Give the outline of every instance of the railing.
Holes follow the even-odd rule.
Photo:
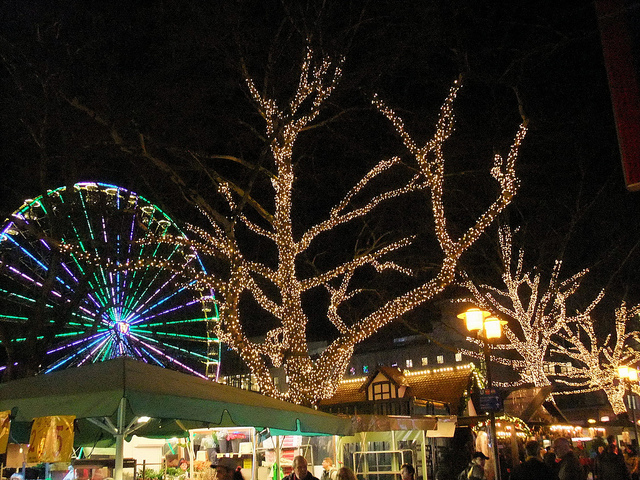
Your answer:
[[[352,452],[353,457],[354,473],[369,480],[388,480],[395,479],[400,477],[400,467],[405,463],[412,463],[414,452],[410,449],[404,449],[400,450],[392,450]]]

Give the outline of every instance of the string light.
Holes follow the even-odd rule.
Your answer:
[[[541,275],[524,269],[524,251],[520,249],[514,262],[512,232],[507,226],[498,230],[503,270],[502,277],[504,287],[485,285],[476,286],[471,280],[464,283],[470,293],[470,298],[460,299],[465,302],[472,301],[483,309],[497,312],[511,323],[504,326],[504,332],[508,343],[497,345],[493,349],[492,361],[509,366],[521,376],[516,382],[498,382],[504,387],[532,384],[536,387],[542,387],[557,383],[570,387],[563,391],[556,391],[553,395],[564,395],[604,391],[616,414],[626,411],[624,397],[626,385],[618,377],[618,367],[640,362],[640,353],[629,346],[631,341],[640,341],[640,334],[635,331],[626,332],[628,323],[640,310],[640,305],[628,309],[623,301],[615,313],[615,336],[609,335],[601,344],[594,330],[593,311],[604,296],[604,291],[600,292],[583,311],[577,311],[571,314],[567,310],[567,301],[578,289],[588,270],[584,270],[565,280],[560,280],[561,262],[556,261],[548,284],[543,285]],[[480,353],[467,349],[461,349],[462,353],[473,358],[481,358]],[[640,389],[636,381],[630,388],[640,393]],[[480,344],[479,340],[468,338],[470,342]]]
[[[515,162],[526,131],[525,123],[520,126],[506,158],[496,155],[490,173],[499,185],[499,193],[483,214],[458,238],[452,237],[447,227],[447,216],[444,205],[444,145],[454,130],[453,104],[460,85],[456,81],[441,109],[434,136],[420,148],[409,134],[402,119],[375,95],[373,103],[392,124],[417,164],[416,172],[402,185],[379,190],[370,197],[362,198],[370,185],[402,165],[400,157],[382,160],[367,172],[329,212],[326,218],[295,237],[291,213],[295,178],[293,151],[300,134],[311,126],[340,81],[344,59],[316,58],[311,48],[307,48],[301,67],[297,86],[291,101],[281,102],[260,91],[251,77],[246,79],[248,90],[264,122],[273,166],[268,173],[272,188],[273,212],[250,202],[259,218],[250,218],[248,213],[237,214],[239,189],[225,181],[217,182],[218,193],[226,202],[225,208],[234,214],[233,226],[222,225],[206,212],[202,212],[211,223],[210,231],[193,226],[186,227],[196,238],[157,237],[148,241],[173,242],[202,255],[210,255],[224,261],[224,271],[216,275],[199,272],[195,269],[163,259],[150,259],[146,262],[116,265],[112,268],[141,269],[151,265],[181,273],[190,289],[215,289],[215,305],[219,308],[218,339],[240,354],[263,393],[298,403],[314,404],[333,395],[346,370],[355,346],[388,324],[438,294],[453,281],[458,260],[517,193],[518,181],[515,172]],[[392,253],[407,247],[415,240],[413,236],[397,239],[321,273],[303,278],[299,271],[299,259],[322,234],[370,214],[380,205],[388,200],[416,192],[424,192],[433,214],[435,235],[442,254],[441,264],[434,278],[385,304],[366,317],[349,325],[341,315],[341,307],[360,293],[352,284],[355,273],[370,266],[379,272],[392,270],[410,276],[411,269],[387,258]],[[337,332],[337,337],[315,361],[310,358],[307,343],[307,326],[309,319],[303,305],[303,295],[314,288],[325,288],[330,296],[325,314]],[[278,321],[278,325],[267,333],[263,341],[250,341],[245,333],[239,299],[246,294],[250,295],[269,316]],[[277,252],[275,267],[245,258],[235,236],[239,225],[273,243]],[[282,367],[287,378],[288,391],[280,392],[269,372],[272,366]],[[91,253],[75,249],[73,254],[91,257]]]
[[[640,352],[629,345],[637,343],[640,339],[640,333],[634,330],[627,331],[628,324],[640,311],[640,304],[628,309],[623,301],[615,313],[615,336],[610,334],[601,344],[595,332],[593,320],[591,315],[585,315],[583,320],[572,325],[566,325],[559,334],[559,340],[553,343],[552,353],[565,356],[577,362],[568,374],[564,376],[569,378],[558,378],[557,381],[571,387],[572,389],[558,394],[570,394],[601,390],[605,392],[615,414],[617,415],[627,410],[624,401],[624,397],[627,386],[626,381],[619,377],[618,369],[622,367],[628,367],[640,361]],[[637,381],[629,385],[635,393],[640,393]]]
[[[575,293],[588,270],[584,270],[564,280],[560,280],[561,262],[556,261],[548,283],[544,284],[541,275],[524,269],[524,251],[519,249],[514,260],[512,230],[506,226],[498,230],[502,265],[502,276],[503,286],[477,285],[468,279],[463,285],[470,291],[470,297],[459,300],[465,302],[471,301],[482,309],[495,312],[508,321],[503,327],[504,336],[508,343],[492,345],[492,361],[510,367],[519,374],[519,379],[513,382],[495,382],[498,386],[509,387],[532,383],[536,388],[551,385],[548,372],[551,366],[548,360],[548,353],[554,337],[568,325],[582,321],[591,311],[603,296],[598,296],[584,313],[567,314],[566,303],[568,298]],[[473,358],[482,358],[481,354],[468,349],[460,349],[462,353]],[[470,342],[482,345],[479,339],[467,338]]]

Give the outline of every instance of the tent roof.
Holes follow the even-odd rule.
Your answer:
[[[349,434],[350,420],[247,391],[184,374],[123,357],[103,362],[0,384],[0,411],[13,410],[17,422],[31,421],[34,417],[54,415],[75,415],[78,419],[104,417],[114,418],[122,397],[127,399],[127,424],[135,417],[146,416],[156,419],[136,434],[150,436],[170,435],[167,428],[162,432],[163,420],[174,421],[187,428],[199,426],[217,427],[251,426],[261,428],[273,428],[282,430],[331,434]]]

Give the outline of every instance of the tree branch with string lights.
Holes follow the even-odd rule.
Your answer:
[[[640,312],[640,304],[629,308],[623,301],[615,312],[615,334],[608,334],[603,343],[599,341],[591,313],[586,311],[581,320],[570,325],[564,325],[557,333],[557,339],[552,342],[551,359],[559,355],[571,360],[572,365],[565,373],[556,375],[554,381],[565,385],[570,388],[555,394],[572,394],[603,390],[616,415],[626,411],[624,400],[626,385],[620,379],[618,373],[619,367],[626,367],[640,361],[640,351],[633,347],[640,341],[640,332],[629,328],[629,324]],[[635,385],[631,389],[636,393],[640,393],[639,386]],[[551,368],[555,367],[554,362],[548,362]]]
[[[458,301],[473,303],[482,309],[493,313],[507,322],[502,329],[507,342],[493,346],[491,361],[508,366],[520,375],[516,382],[495,382],[502,387],[528,384],[538,387],[548,386],[552,383],[547,374],[549,368],[548,355],[554,336],[575,323],[582,321],[593,309],[601,297],[597,298],[584,313],[568,313],[567,302],[571,296],[575,294],[588,270],[584,270],[564,280],[560,279],[562,262],[556,261],[548,281],[544,280],[540,272],[524,269],[524,249],[519,249],[514,253],[513,233],[509,227],[504,226],[499,229],[499,241],[502,269],[502,283],[501,287],[485,284],[478,285],[468,278],[462,284],[471,295]],[[468,349],[460,349],[465,355],[480,359],[482,354]],[[479,344],[480,340],[468,337],[468,341]]]
[[[420,145],[408,131],[402,118],[376,95],[372,101],[376,109],[391,122],[407,151],[411,169],[406,168],[407,159],[396,156],[380,161],[361,177],[328,212],[327,216],[309,227],[295,226],[292,212],[300,196],[295,190],[298,177],[296,154],[300,139],[321,122],[321,113],[338,86],[344,59],[318,58],[309,47],[301,64],[295,93],[288,102],[278,101],[270,89],[261,90],[247,73],[246,84],[253,102],[264,122],[268,158],[252,174],[267,175],[271,189],[270,194],[260,196],[211,170],[206,172],[224,202],[224,212],[201,205],[201,212],[208,218],[210,227],[187,226],[193,240],[164,237],[155,240],[186,244],[200,255],[213,257],[217,268],[206,274],[166,261],[158,265],[183,275],[189,287],[204,290],[214,288],[220,317],[218,334],[221,342],[236,351],[249,368],[262,393],[303,404],[315,404],[333,394],[344,373],[356,345],[441,292],[454,280],[456,267],[461,256],[510,203],[518,188],[515,165],[519,150],[526,133],[526,120],[520,125],[506,156],[495,155],[490,173],[497,184],[497,194],[482,213],[456,237],[451,232],[444,200],[445,186],[445,144],[454,131],[454,101],[461,87],[459,80],[455,82],[442,106],[433,136]],[[354,279],[360,275],[374,275],[393,272],[409,277],[414,272],[394,254],[412,245],[417,236],[408,234],[356,250],[351,258],[319,271],[310,272],[301,268],[302,260],[310,249],[329,238],[341,238],[335,232],[339,228],[370,217],[394,199],[419,195],[430,210],[432,224],[425,230],[435,233],[440,259],[431,278],[390,297],[360,318],[348,320],[343,313],[347,305],[363,293]],[[304,300],[305,295],[323,288],[328,299],[322,313],[334,328],[334,338],[318,358],[311,359],[308,346],[309,309]],[[243,314],[241,300],[248,295],[262,309],[263,321],[278,325],[270,327],[262,340],[250,339],[246,332],[247,322],[257,321]],[[273,247],[273,258],[258,261],[247,252],[247,234]],[[283,392],[276,385],[270,371],[275,366],[286,373],[288,390]],[[170,168],[146,147],[142,152],[167,172]],[[136,269],[143,265],[122,265],[115,268]],[[396,175],[397,169],[412,172],[404,177]],[[406,178],[398,185],[397,178]]]

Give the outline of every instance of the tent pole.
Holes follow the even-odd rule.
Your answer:
[[[427,449],[427,434],[425,430],[421,430],[421,437],[422,435],[421,444],[421,460],[422,466],[423,480],[428,480],[427,457],[426,453]]]
[[[189,478],[191,479],[195,478],[194,476],[194,472],[195,454],[193,442],[193,436],[189,430],[187,430],[187,445],[189,456]]]
[[[123,480],[123,455],[124,445],[125,421],[126,397],[121,397],[117,415],[117,422],[115,438],[115,457],[114,480]]]
[[[274,478],[278,480],[281,480],[282,478],[280,474],[281,464],[281,456],[280,441],[280,437],[278,434],[276,437],[275,449],[276,455],[276,463],[275,465],[276,469],[276,473]]]

